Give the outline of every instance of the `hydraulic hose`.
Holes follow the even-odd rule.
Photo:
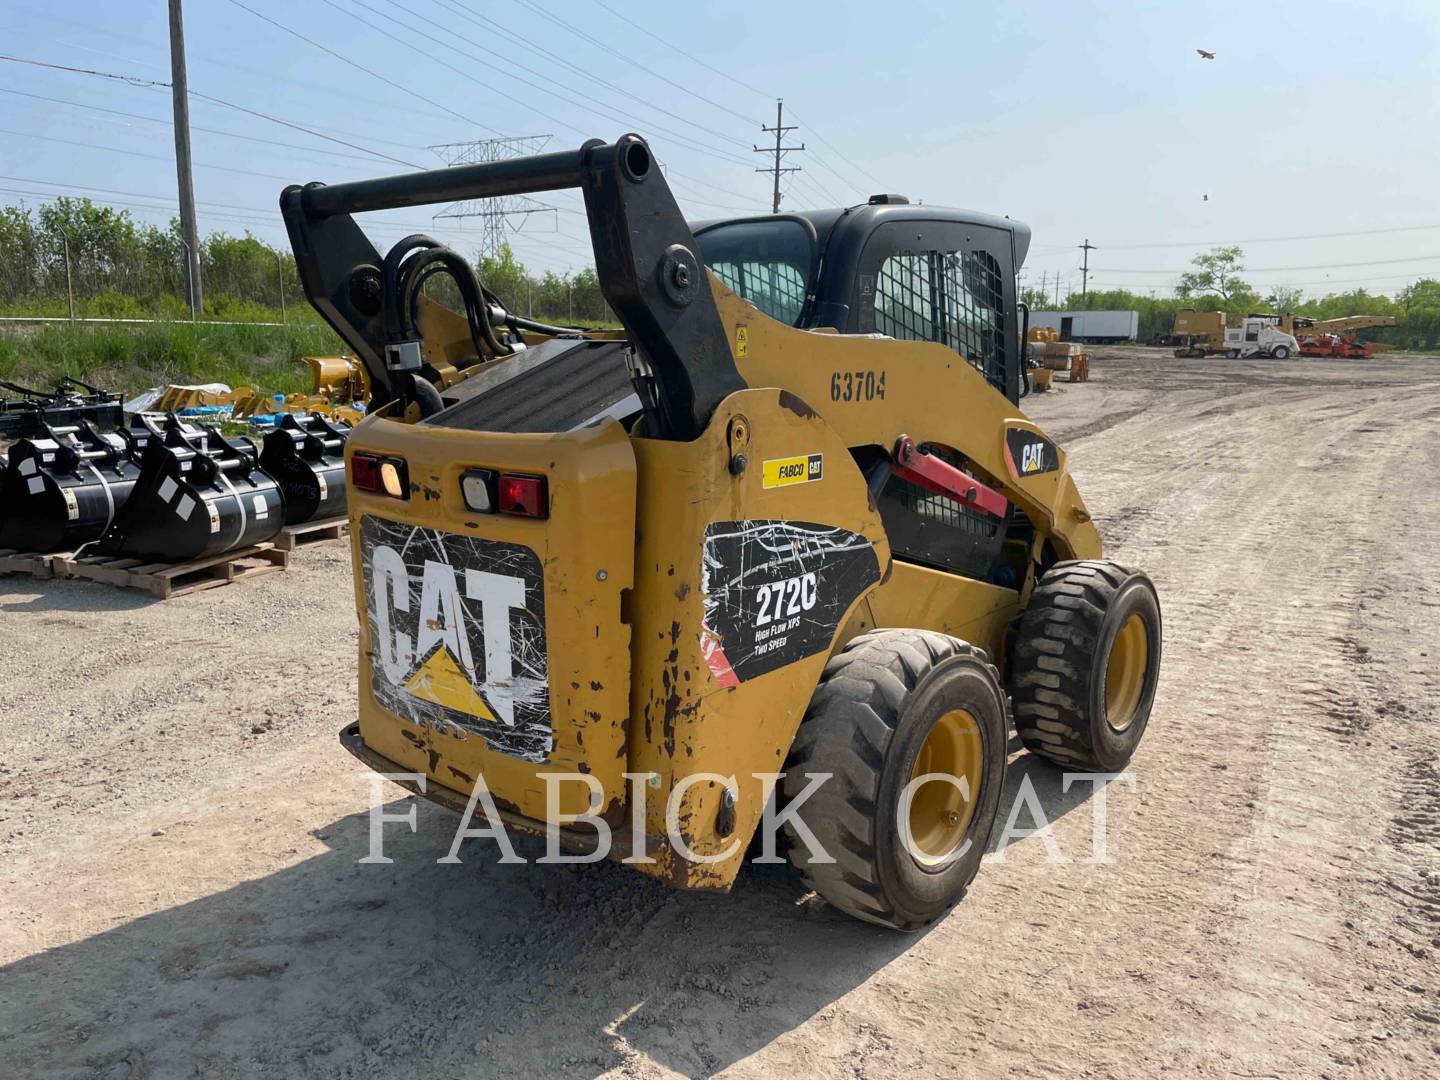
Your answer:
[[[389,249],[382,263],[382,285],[383,323],[387,341],[394,343],[405,339],[402,320],[403,314],[398,286],[399,269],[406,256],[417,249],[439,247],[439,242],[424,234],[412,234],[399,241]]]
[[[405,337],[419,337],[415,325],[415,308],[418,302],[419,288],[430,269],[446,272],[455,282],[461,294],[473,342],[479,350],[482,341],[494,357],[509,355],[513,350],[509,345],[500,341],[490,321],[487,291],[469,263],[455,251],[437,244],[406,259],[398,274],[399,279],[396,297],[399,308],[401,330]]]

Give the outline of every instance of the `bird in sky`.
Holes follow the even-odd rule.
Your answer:
[[[1196,51],[1200,57],[1206,60],[1211,60],[1215,59],[1215,53],[1207,50],[1197,48]]]

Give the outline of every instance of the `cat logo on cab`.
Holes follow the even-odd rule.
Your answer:
[[[1012,473],[1018,478],[1023,478],[1059,470],[1059,453],[1056,445],[1039,433],[1017,428],[1009,428],[1006,432],[1006,460]]]

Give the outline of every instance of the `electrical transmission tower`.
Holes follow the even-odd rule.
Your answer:
[[[782,173],[802,171],[800,166],[782,166],[782,160],[786,153],[805,150],[805,145],[787,147],[782,145],[784,134],[797,129],[795,125],[787,126],[783,125],[783,99],[777,99],[777,122],[774,128],[762,125],[762,131],[775,134],[775,146],[765,148],[755,147],[753,152],[773,155],[773,161],[770,166],[754,170],[761,173],[768,172],[773,173],[773,194],[772,213],[779,213],[781,204],[780,177]]]
[[[433,216],[437,219],[479,218],[482,226],[480,253],[483,257],[496,255],[507,241],[509,229],[516,231],[534,214],[557,214],[555,208],[528,197],[511,195],[490,198],[466,200],[451,204]],[[498,138],[433,146],[429,148],[450,166],[486,163],[539,153],[550,140],[549,134],[518,137]],[[510,225],[514,218],[521,220],[519,225]]]

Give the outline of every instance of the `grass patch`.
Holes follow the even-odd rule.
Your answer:
[[[48,390],[61,376],[67,374],[128,397],[151,386],[222,382],[234,387],[249,386],[268,393],[289,393],[309,390],[309,374],[299,362],[300,356],[334,354],[344,351],[341,340],[319,319],[307,319],[284,326],[226,326],[180,321],[142,325],[70,324],[10,324],[0,329],[0,378]]]

